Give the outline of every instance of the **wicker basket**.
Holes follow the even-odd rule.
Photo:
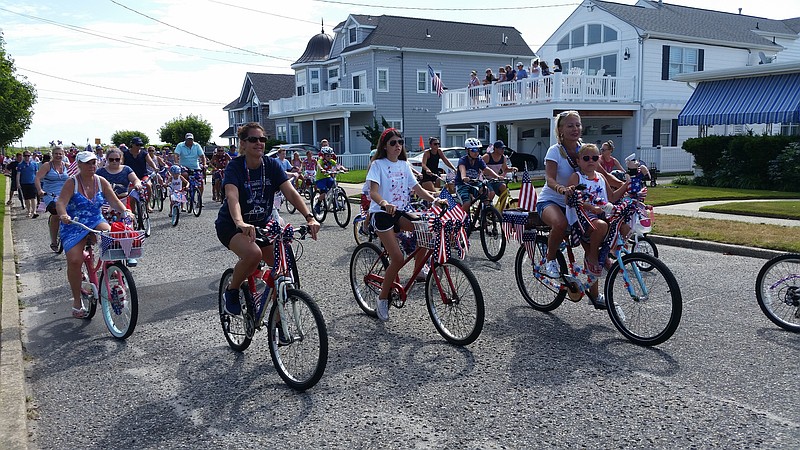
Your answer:
[[[143,253],[142,245],[145,237],[145,231],[125,230],[127,231],[107,232],[100,233],[100,247],[101,251],[100,260],[107,261],[112,261],[123,260],[131,258],[140,258]]]
[[[430,224],[426,221],[412,221],[415,229],[416,241],[418,246],[426,248],[433,248],[434,243],[434,238],[433,233],[430,229]]]

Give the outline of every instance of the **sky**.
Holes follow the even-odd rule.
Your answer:
[[[581,2],[566,0],[507,0],[492,7],[478,0],[405,0],[400,6],[389,0],[320,0],[127,0],[45,0],[29,1],[0,0],[0,29],[4,36],[6,53],[14,60],[18,78],[34,83],[38,93],[31,128],[16,146],[45,146],[56,139],[82,146],[99,138],[105,145],[116,130],[137,130],[146,134],[152,143],[159,143],[158,129],[168,121],[191,114],[200,116],[213,126],[212,140],[227,145],[227,139],[216,138],[229,126],[223,107],[238,97],[246,72],[293,74],[290,66],[304,51],[309,39],[323,28],[327,34],[350,14],[392,15],[474,23],[500,24],[515,27],[535,52]],[[666,3],[737,13],[775,19],[800,17],[800,2],[793,0],[673,0]],[[635,4],[636,0],[617,0],[617,4]]]

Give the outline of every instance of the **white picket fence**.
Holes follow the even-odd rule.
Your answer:
[[[643,147],[636,151],[636,158],[641,161],[645,162],[651,169],[654,165],[661,173],[686,172],[692,172],[694,169],[694,156],[679,147]],[[621,160],[628,155],[619,154],[614,156]]]

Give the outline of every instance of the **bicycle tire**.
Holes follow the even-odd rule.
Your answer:
[[[56,250],[53,252],[56,254],[61,254],[63,251],[63,243],[60,236],[60,227],[58,232],[57,230],[55,237],[56,245]]]
[[[757,301],[763,313],[776,325],[788,331],[800,332],[800,254],[790,254],[778,255],[771,259],[762,266],[756,279],[755,289]]]
[[[195,199],[193,203],[192,212],[195,217],[199,217],[201,214],[203,206],[202,197],[202,193],[200,189],[195,189],[194,192]]]
[[[346,228],[350,221],[352,210],[351,204],[349,202],[346,193],[342,188],[337,189],[333,198],[333,211],[335,222],[342,228]]]
[[[640,253],[633,253],[622,256],[621,261],[616,261],[609,270],[604,287],[608,314],[612,322],[621,334],[637,345],[650,346],[661,344],[670,338],[678,328],[682,313],[682,297],[679,285],[675,277],[665,264],[652,256]],[[629,283],[623,279],[620,263],[625,265],[626,270],[631,279]],[[648,271],[639,270],[640,264],[652,266],[652,270]],[[635,297],[631,296],[627,289],[628,284],[635,292]],[[642,284],[646,288],[648,295],[644,295]],[[639,275],[641,283],[637,281]]]
[[[180,208],[179,204],[176,202],[172,205],[171,211],[172,215],[171,216],[171,223],[172,227],[178,226],[180,213]]]
[[[152,224],[150,216],[147,210],[147,204],[143,202],[140,206],[142,210],[142,229],[145,233],[145,237],[150,237],[152,229]]]
[[[324,202],[320,202],[320,192],[315,192],[312,198],[311,205],[311,210],[312,214],[317,221],[321,224],[325,220],[327,213],[327,200]]]
[[[285,201],[286,209],[289,214],[293,214],[296,212],[296,208],[291,202],[287,201]]]
[[[638,242],[631,240],[628,241],[631,243],[631,252],[643,253],[658,258],[659,256],[657,247],[654,241],[650,238],[645,235],[643,235],[638,238]],[[652,266],[647,266],[643,264],[639,266],[641,270],[648,271],[652,270]]]
[[[158,186],[156,199],[158,209],[160,212],[163,211],[164,207],[164,198],[165,200],[164,190],[163,186]]]
[[[99,283],[101,287],[100,292],[100,302],[104,320],[110,333],[117,339],[125,339],[133,333],[138,320],[138,295],[134,279],[130,271],[120,260],[109,265],[106,271],[108,278],[108,287],[106,287],[105,274],[101,274]]]
[[[357,304],[366,314],[376,318],[376,308],[377,300],[380,292],[382,279],[389,264],[388,259],[378,247],[371,243],[362,243],[356,247],[351,257],[350,266],[350,284]],[[368,275],[376,275],[380,277],[381,281],[367,281]],[[380,263],[377,262],[380,257]]]
[[[187,195],[186,200],[187,200],[185,204],[186,206],[186,212],[189,213],[193,210],[194,206],[194,191],[197,190],[196,188],[191,185],[191,183],[189,184]]]
[[[279,338],[279,329],[282,325],[277,301],[273,303],[270,313],[268,325],[270,354],[275,368],[279,375],[288,386],[298,391],[304,391],[316,385],[323,375],[327,364],[328,350],[328,338],[327,329],[324,318],[318,306],[308,294],[298,289],[287,289],[286,294],[285,313],[295,317],[288,323],[290,344],[281,344]]]
[[[157,205],[156,203],[155,186],[154,188],[154,192],[148,198],[148,202],[151,209],[155,209]]]
[[[81,297],[82,307],[87,310],[87,319],[92,319],[96,312],[99,292],[97,292],[97,287],[90,282],[89,274],[89,270],[85,261],[81,266],[81,274],[82,280]],[[95,260],[92,260],[92,264],[94,264]]]
[[[467,345],[475,341],[481,333],[485,318],[485,308],[481,289],[473,273],[462,261],[451,257],[445,264],[434,263],[426,279],[425,291],[427,310],[436,329],[445,340],[452,344],[462,346]]]
[[[374,236],[370,229],[371,225],[363,216],[364,215],[359,214],[352,222],[353,228],[353,233],[356,244],[358,245],[365,242],[371,242],[374,240]]]
[[[235,351],[242,352],[247,349],[252,341],[252,335],[247,332],[246,316],[244,314],[236,316],[232,316],[226,313],[224,309],[225,300],[223,295],[225,290],[230,284],[233,273],[233,269],[229,267],[221,276],[218,294],[218,308],[223,334],[230,347]],[[245,295],[241,288],[240,295]]]
[[[532,260],[525,246],[520,246],[515,257],[515,277],[518,288],[525,301],[536,310],[544,312],[551,311],[559,307],[566,297],[567,290],[563,288],[556,289],[551,283],[560,284],[558,280],[547,281],[543,278],[537,278],[536,266],[545,258],[547,247],[547,236],[537,236],[534,242],[534,255]],[[558,252],[555,256],[562,273],[567,273],[566,261],[562,253]]]
[[[506,240],[502,228],[502,218],[499,212],[494,207],[490,206],[482,209],[481,214],[480,237],[481,243],[484,253],[490,261],[495,262],[500,260],[504,253],[506,245]]]

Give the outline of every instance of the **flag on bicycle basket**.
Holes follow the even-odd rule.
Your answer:
[[[527,211],[535,211],[537,200],[537,194],[530,177],[526,164],[522,177],[522,181],[519,198],[519,207]]]
[[[440,78],[433,70],[429,64],[428,67],[428,72],[434,89],[436,90],[438,97],[442,97],[444,87],[442,82]]]
[[[448,226],[443,227],[445,232],[454,234],[457,245],[460,259],[464,258],[469,247],[469,241],[467,235],[467,228],[469,225],[469,218],[461,206],[456,201],[446,188],[440,193],[439,198],[447,200],[448,204],[448,211],[441,217],[441,221]],[[432,212],[438,217],[441,210],[435,203],[432,208]],[[449,246],[443,245],[439,250],[449,252]]]

